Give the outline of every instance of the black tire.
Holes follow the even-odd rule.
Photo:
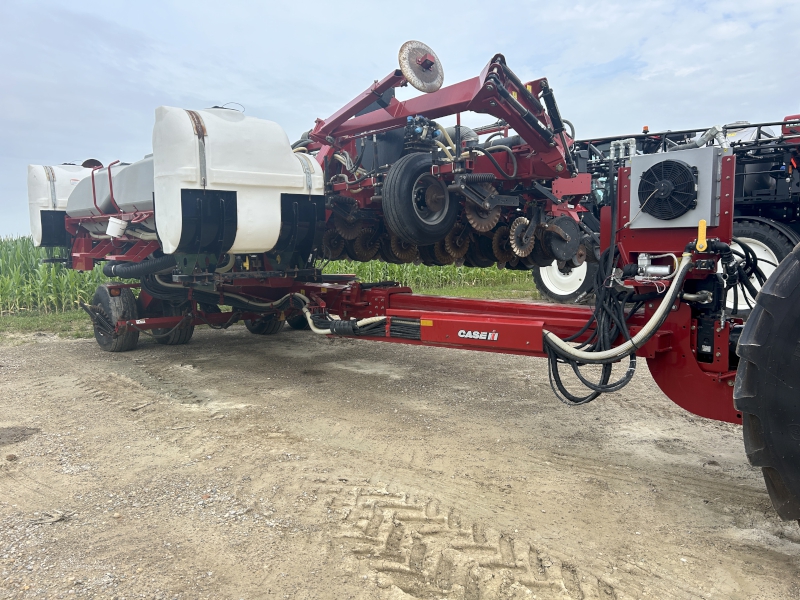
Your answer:
[[[585,262],[585,273],[582,268],[573,269],[571,275],[564,278],[563,282],[557,279],[559,272],[555,262],[548,267],[533,267],[532,274],[537,289],[544,298],[557,303],[572,303],[580,296],[585,293],[588,299],[593,287],[598,264]],[[574,285],[570,285],[574,280]]]
[[[280,320],[274,316],[269,317],[264,317],[255,321],[251,320],[245,320],[245,326],[251,333],[259,335],[270,335],[278,333],[283,327],[284,321]]]
[[[386,222],[390,230],[406,241],[420,246],[429,245],[443,239],[455,224],[460,208],[459,202],[448,194],[445,186],[429,174],[433,158],[427,153],[414,153],[402,157],[392,165],[387,174],[384,184],[382,205]],[[440,209],[430,210],[424,199],[426,183],[431,188],[438,183],[441,187]]]
[[[745,218],[737,218],[734,222],[734,237],[749,245],[760,256],[770,262],[775,262],[775,265],[761,264],[760,267],[767,277],[792,250],[797,240],[795,236],[791,239],[786,235],[779,224],[773,226],[766,222],[749,220]],[[747,302],[743,297],[744,291],[740,285],[737,291],[737,297],[739,301],[739,309],[736,314],[737,317],[747,317],[750,312]],[[733,309],[733,292],[729,291],[726,301],[726,306],[729,311]],[[757,291],[760,286],[753,277],[751,281]],[[755,299],[747,294],[750,306],[755,304]],[[736,248],[735,242],[732,247]]]
[[[138,318],[136,299],[129,288],[114,288],[115,292],[119,290],[119,295],[112,295],[109,286],[104,284],[98,287],[92,299],[92,303],[113,327],[119,320],[134,320]],[[136,347],[139,337],[139,330],[130,330],[120,335],[109,334],[106,330],[94,326],[94,332],[96,341],[103,350],[109,352],[123,352],[132,350]]]
[[[772,503],[781,519],[800,519],[800,378],[800,244],[783,261],[761,289],[757,297],[757,302],[742,332],[737,349],[740,360],[734,390],[734,406],[742,413],[744,445],[748,459],[752,465],[761,468]]]
[[[191,324],[174,329],[170,328],[161,328],[153,329],[153,333],[157,342],[163,345],[182,345],[188,343],[193,335],[195,325]],[[160,315],[165,317],[182,316],[189,305],[187,303],[173,304],[162,300]],[[217,306],[217,312],[219,311]]]
[[[310,328],[306,318],[304,314],[300,314],[296,315],[293,315],[286,318],[286,322],[292,329],[297,330],[309,330]]]

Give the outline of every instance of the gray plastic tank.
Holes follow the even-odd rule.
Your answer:
[[[114,199],[121,212],[153,211],[154,175],[152,154],[132,164],[119,164],[110,166]],[[73,218],[95,216],[102,214],[113,214],[117,212],[112,203],[109,185],[108,168],[95,170],[94,179],[97,209],[95,205],[92,188],[92,177],[87,177],[80,182],[69,196],[66,210],[68,215]]]

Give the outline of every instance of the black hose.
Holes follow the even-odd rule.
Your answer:
[[[478,150],[482,153],[490,160],[502,177],[508,180],[512,180],[515,179],[518,171],[518,165],[517,160],[512,150],[506,146],[498,145],[485,149]],[[501,150],[507,153],[511,158],[513,166],[513,170],[510,175],[505,172],[489,151]]]
[[[166,255],[153,259],[148,259],[138,263],[122,262],[108,262],[103,265],[103,274],[109,277],[117,277],[125,279],[138,279],[157,272],[172,268],[176,265],[175,257],[171,255]]]

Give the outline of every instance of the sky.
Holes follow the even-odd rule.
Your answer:
[[[446,86],[477,75],[494,54],[501,53],[523,81],[547,76],[564,117],[574,123],[579,138],[636,133],[646,124],[651,131],[709,126],[740,120],[755,122],[774,121],[800,112],[800,39],[795,32],[800,19],[800,2],[783,0],[662,0],[566,2],[541,1],[421,2],[260,2],[191,0],[72,2],[2,0],[0,12],[0,236],[29,234],[26,184],[27,164],[57,164],[94,157],[106,164],[117,159],[130,162],[150,153],[154,111],[160,104],[195,109],[236,102],[244,106],[246,114],[275,121],[294,139],[313,126],[315,117],[326,118],[371,84],[397,68],[397,53],[403,42],[415,38],[433,47],[443,65]],[[464,119],[470,125],[494,121],[486,114]],[[403,100],[419,93],[406,88],[397,95]]]

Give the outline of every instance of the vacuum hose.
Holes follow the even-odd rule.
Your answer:
[[[571,346],[549,331],[543,330],[545,341],[557,351],[578,361],[588,364],[596,364],[619,360],[623,358],[643,345],[648,339],[654,335],[663,323],[682,289],[682,285],[686,275],[692,265],[691,254],[685,253],[682,257],[677,273],[667,294],[649,321],[633,338],[617,347],[609,350],[597,352],[590,352],[579,350]]]
[[[175,267],[176,263],[175,257],[171,255],[165,255],[157,258],[145,260],[139,263],[119,262],[108,262],[103,265],[103,274],[108,277],[117,277],[125,279],[136,279]]]

